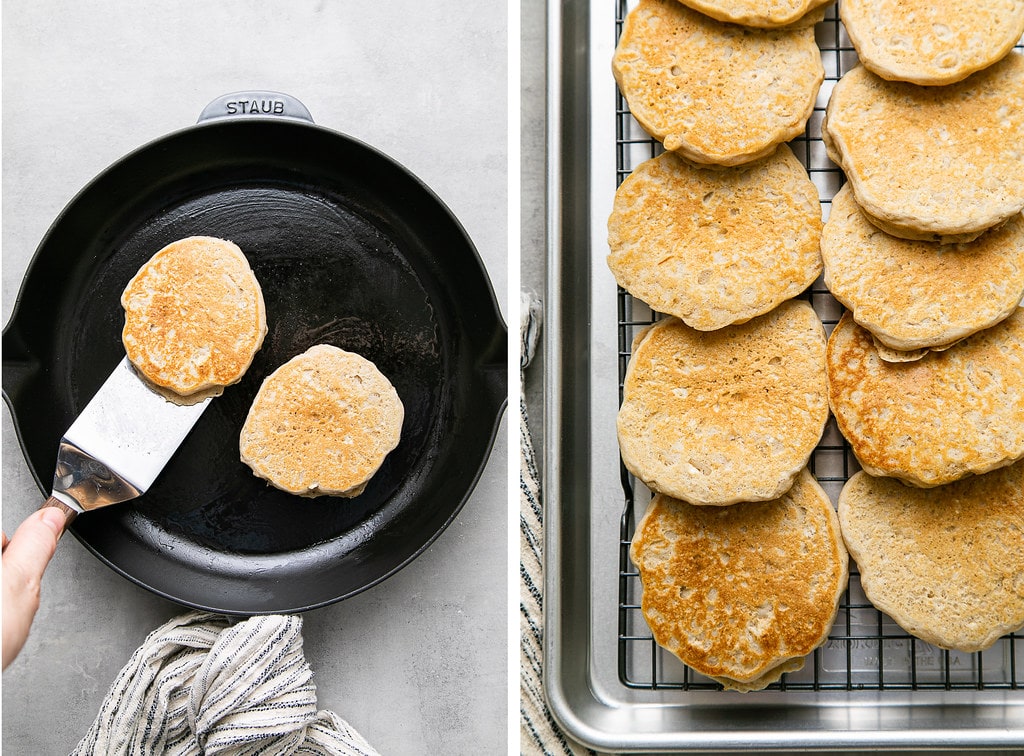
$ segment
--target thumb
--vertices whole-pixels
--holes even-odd
[[[45,507],[26,518],[3,548],[2,595],[3,602],[2,623],[2,656],[3,668],[7,667],[22,648],[39,605],[40,589],[43,572],[56,550],[58,539],[65,522],[63,513],[52,507]]]
[[[40,580],[45,569],[55,552],[58,540],[65,523],[64,514],[51,506],[35,512],[23,521],[10,539],[3,551],[3,568],[15,567],[23,579],[35,582]]]

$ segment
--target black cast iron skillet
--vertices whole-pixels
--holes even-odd
[[[382,153],[348,136],[314,125],[301,103],[279,93],[247,93],[222,97],[205,109],[199,123],[145,145],[109,167],[72,200],[45,235],[27,271],[12,318],[3,332],[3,388],[27,462],[43,494],[49,494],[59,438],[122,357],[120,291],[143,263],[168,242],[195,234],[232,239],[245,252],[265,294],[269,332],[246,377],[216,398],[150,490],[136,501],[87,513],[76,520],[71,531],[96,556],[132,581],[180,604],[234,615],[302,611],[346,598],[385,579],[420,554],[455,517],[472,491],[489,453],[506,400],[506,329],[477,251],[458,221],[425,185]],[[401,440],[362,495],[353,499],[293,497],[268,486],[239,461],[238,434],[259,384],[277,366],[316,343],[329,343],[372,359],[395,386],[407,411]]]

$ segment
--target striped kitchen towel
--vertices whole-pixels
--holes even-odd
[[[172,756],[231,755],[376,756],[377,752],[341,718],[329,711],[317,711],[313,674],[303,654],[300,617],[276,615],[255,617],[236,623],[225,617],[203,612],[188,612],[153,631],[120,672],[102,704],[96,720],[71,756],[137,756],[156,754]]]
[[[521,390],[520,399],[520,652],[520,752],[529,756],[576,756],[593,753],[572,741],[559,727],[548,708],[543,691],[543,513],[540,478],[529,428],[526,402]],[[532,360],[540,328],[541,303],[534,295],[523,293],[520,310],[521,372],[525,370]]]

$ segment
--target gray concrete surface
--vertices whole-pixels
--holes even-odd
[[[507,295],[507,10],[504,2],[475,3],[473,14],[456,1],[352,3],[326,0],[137,3],[121,0],[15,2],[3,0],[3,210],[2,315],[7,323],[26,264],[46,229],[73,195],[107,165],[152,139],[193,123],[205,104],[221,94],[252,88],[282,90],[302,100],[318,123],[367,141],[410,168],[451,207],[477,243],[508,321]],[[458,519],[419,559],[382,584],[354,598],[305,615],[305,652],[316,675],[320,707],[336,711],[384,754],[472,754],[505,752],[507,740],[506,418],[480,483]],[[44,756],[69,752],[91,723],[114,676],[148,633],[183,609],[132,585],[97,561],[74,538],[64,538],[43,582],[43,604],[24,651],[3,676],[3,752],[12,756]],[[8,533],[42,501],[22,458],[6,406],[3,412],[3,527]]]

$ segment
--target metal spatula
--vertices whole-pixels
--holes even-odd
[[[182,405],[171,402],[147,386],[125,356],[60,440],[51,497],[42,505],[57,507],[65,513],[65,527],[80,513],[139,497],[149,488],[205,410],[213,397],[208,397],[195,403]]]

